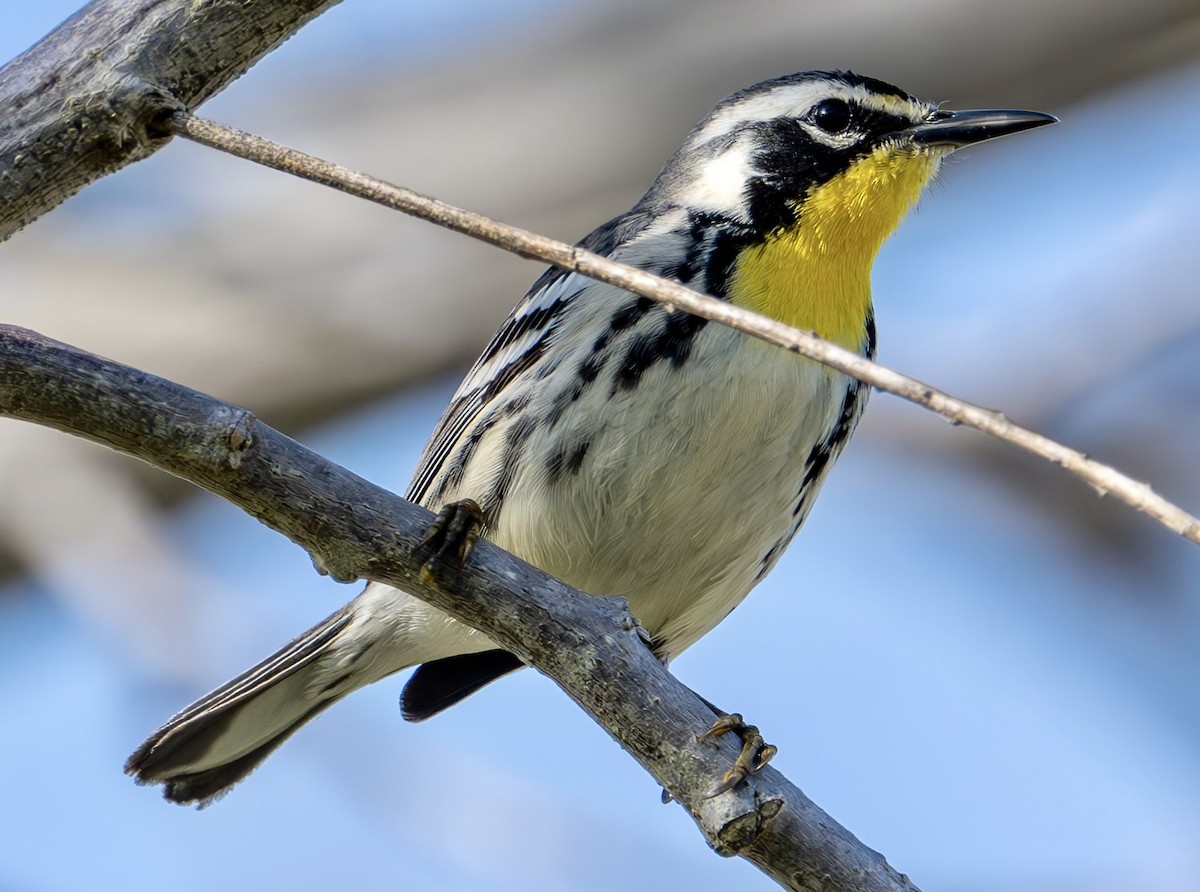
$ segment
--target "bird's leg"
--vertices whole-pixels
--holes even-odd
[[[437,574],[438,569],[449,564],[460,569],[469,557],[478,540],[485,521],[484,513],[478,503],[471,499],[464,499],[444,505],[418,545],[418,549],[429,552],[430,556],[421,566],[420,574],[422,581],[429,583]]]
[[[713,798],[739,785],[751,774],[759,771],[779,752],[776,746],[766,743],[757,727],[746,724],[740,714],[729,714],[719,708],[705,698],[699,697],[717,717],[713,724],[696,738],[699,742],[728,733],[734,733],[742,742],[742,749],[734,763],[705,798]],[[639,633],[657,659],[665,666],[669,661],[662,641],[649,637],[645,629],[638,624]],[[662,800],[665,805],[672,801],[671,795],[663,788]]]
[[[727,714],[706,700],[704,701],[718,717],[709,729],[698,736],[699,741],[733,732],[742,742],[741,752],[729,770],[725,773],[720,782],[705,798],[713,798],[739,785],[751,774],[760,771],[774,756],[778,750],[774,745],[766,743],[756,726],[746,724],[740,714]]]

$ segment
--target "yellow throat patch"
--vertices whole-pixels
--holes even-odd
[[[859,349],[864,335],[864,323],[871,306],[870,274],[877,251],[916,201],[937,168],[937,157],[925,153],[907,152],[885,147],[858,161],[847,170],[809,192],[797,225],[770,234],[764,243],[744,250],[733,272],[729,294],[733,302],[821,336],[848,349]]]

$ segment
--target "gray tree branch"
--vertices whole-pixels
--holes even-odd
[[[93,181],[157,150],[170,138],[157,122],[169,112],[196,107],[217,93],[304,24],[339,0],[93,0],[27,51],[0,69],[0,241],[6,238]]]
[[[307,550],[319,570],[343,581],[366,578],[401,587],[476,628],[547,675],[613,736],[694,818],[708,842],[719,854],[743,856],[788,889],[831,892],[912,892],[915,887],[768,765],[740,788],[710,799],[705,796],[738,753],[729,740],[697,741],[714,716],[702,700],[667,672],[643,641],[623,603],[584,595],[486,542],[481,542],[465,567],[450,578],[422,580],[419,543],[433,515],[351,473],[260,422],[249,411],[20,328],[0,325],[0,414],[52,427],[132,455],[227,499]]]

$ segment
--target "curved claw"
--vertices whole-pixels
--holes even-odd
[[[419,549],[431,551],[431,555],[421,566],[420,575],[423,582],[430,583],[435,577],[439,566],[448,564],[460,568],[466,563],[478,540],[485,521],[484,513],[478,503],[471,499],[464,499],[444,505],[418,545]]]
[[[758,772],[777,754],[779,748],[765,742],[757,727],[745,724],[741,714],[728,714],[719,716],[712,726],[697,737],[699,741],[729,733],[735,733],[742,741],[742,749],[734,763],[714,788],[705,795],[706,799],[714,798],[738,786],[751,774]]]

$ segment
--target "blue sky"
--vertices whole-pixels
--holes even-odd
[[[443,3],[396,3],[391,0],[349,0],[330,9],[260,63],[264,71],[287,68],[290,77],[311,68],[315,57],[333,58],[343,70],[362,69],[384,58],[394,62],[398,59],[418,64],[430,56],[446,52],[450,45],[486,36],[494,38],[509,28],[524,26],[534,11],[559,15],[567,13],[579,2],[551,3],[546,0],[507,0],[503,5],[482,0],[455,0]],[[5,62],[29,47],[82,6],[81,0],[41,0],[37,3],[3,0],[0,4],[5,28],[0,29],[0,58]],[[353,54],[344,50],[352,42]]]
[[[927,889],[1191,890],[1200,862],[1200,562],[1193,550],[1161,533],[1151,576],[1115,547],[1110,558],[961,451],[916,449],[917,429],[949,438],[975,437],[876,394],[861,433],[832,477],[808,525],[774,574],[725,623],[674,665],[694,688],[749,715],[781,749],[778,765],[815,800]],[[0,703],[4,703],[0,887],[27,890],[186,889],[391,885],[424,890],[774,888],[746,865],[713,857],[680,809],[660,806],[653,782],[544,678],[525,671],[422,726],[399,720],[396,681],[358,693],[304,730],[231,796],[202,813],[170,807],[118,770],[140,737],[202,690],[153,679],[28,583],[0,597]],[[966,154],[885,249],[874,277],[885,360],[989,405],[1006,406],[1006,394],[1036,390],[1039,376],[1089,375],[1093,356],[1129,353],[1120,382],[1098,380],[1095,400],[1043,413],[1079,446],[1102,449],[1104,431],[1128,428],[1164,394],[1177,431],[1193,429],[1200,407],[1180,383],[1197,378],[1193,354],[1138,364],[1135,342],[1147,319],[1171,317],[1184,335],[1200,324],[1194,293],[1200,178],[1190,158],[1165,153],[1133,166],[1118,134],[1136,107],[1139,121],[1171,119],[1173,145],[1200,143],[1200,120],[1171,112],[1196,105],[1200,71],[1191,69],[1064,111],[1063,126]],[[239,615],[239,634],[214,635],[196,670],[215,686],[357,593],[315,576],[304,553],[227,505],[199,497],[173,517],[169,535],[225,598],[203,606],[216,618]],[[443,53],[456,15],[495,25],[487,4],[419,7],[420,27],[394,15],[400,4],[351,0],[264,62],[262,74],[303,69],[324,52],[348,67],[399,45]],[[454,380],[445,379],[391,398],[305,438],[310,445],[374,481],[401,490]],[[6,2],[0,54],[17,53],[76,6]],[[1166,605],[1145,609],[1149,591]]]

